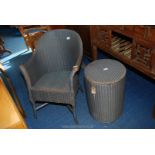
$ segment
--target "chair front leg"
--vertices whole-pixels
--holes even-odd
[[[77,117],[76,111],[75,110],[75,106],[69,105],[67,105],[67,106],[69,110],[72,114],[74,119],[75,124],[79,124]]]

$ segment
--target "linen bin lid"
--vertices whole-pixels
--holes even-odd
[[[87,80],[88,79],[90,81],[98,83],[111,83],[119,81],[124,77],[126,73],[126,69],[124,65],[118,61],[111,59],[99,59],[101,60],[96,60],[86,66],[84,73]]]

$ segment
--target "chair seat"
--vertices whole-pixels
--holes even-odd
[[[68,86],[70,74],[72,72],[68,71],[62,71],[64,72],[60,71],[62,72],[56,72],[48,73],[44,75],[34,84],[33,88],[38,90],[47,91],[53,91],[51,92],[55,91],[64,92],[69,91],[69,84]]]
[[[32,93],[32,95],[35,101],[39,101],[54,102],[58,102],[60,103],[67,102],[65,103],[69,102],[70,98],[73,94],[71,96],[71,92],[69,86],[69,80],[71,72],[69,71],[62,71],[58,72],[54,72],[48,73],[44,75],[35,83],[31,89]],[[75,86],[75,93],[77,89]]]

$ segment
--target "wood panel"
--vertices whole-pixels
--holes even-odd
[[[23,118],[17,108],[13,100],[4,84],[1,78],[0,79],[0,128],[3,129],[7,129],[7,128],[12,129],[19,128],[17,129],[27,128],[27,126]]]

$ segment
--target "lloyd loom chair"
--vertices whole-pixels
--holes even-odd
[[[77,122],[75,111],[75,99],[77,91],[79,87],[78,74],[77,74],[80,68],[83,52],[83,48],[81,39],[79,35],[74,31],[65,29],[59,30],[54,30],[46,32],[38,41],[36,45],[36,51],[29,60],[26,64],[20,66],[21,71],[26,81],[29,93],[29,98],[32,103],[33,108],[35,117],[37,117],[36,112],[38,110],[49,103],[53,102],[66,105],[72,113],[74,118],[75,122]],[[36,106],[36,102],[44,103],[39,106]]]

